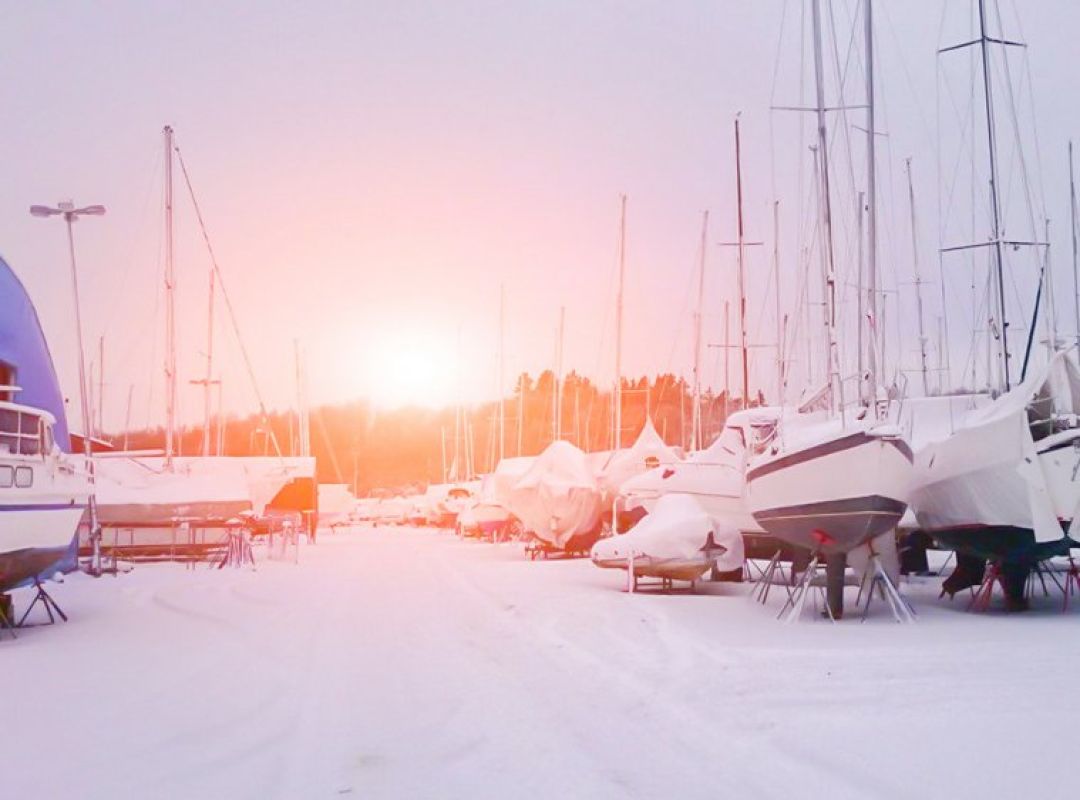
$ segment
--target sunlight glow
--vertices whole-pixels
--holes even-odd
[[[368,353],[367,392],[377,405],[386,408],[408,405],[416,405],[433,408],[454,402],[456,398],[455,357],[454,351],[435,338],[423,340],[414,338],[378,342]]]

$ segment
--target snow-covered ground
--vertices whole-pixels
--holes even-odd
[[[257,572],[148,564],[117,578],[72,577],[51,589],[72,620],[0,638],[6,732],[0,796],[55,798],[529,798],[902,797],[1064,796],[1073,782],[1071,759],[1080,700],[1071,685],[1080,657],[1075,611],[1060,614],[1060,597],[1036,601],[1036,610],[1022,615],[964,613],[965,600],[936,600],[938,578],[904,586],[920,615],[917,625],[897,626],[881,607],[868,622],[780,624],[775,619],[782,593],[774,592],[766,609],[749,600],[747,587],[708,585],[700,595],[624,594],[622,573],[598,570],[585,560],[525,562],[519,545],[484,545],[428,530],[378,528],[329,535],[302,550],[299,564],[260,561]]]

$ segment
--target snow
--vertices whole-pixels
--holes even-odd
[[[768,608],[750,601],[746,585],[709,584],[697,595],[624,594],[622,572],[596,569],[588,560],[524,561],[520,544],[489,545],[426,529],[357,527],[303,547],[299,565],[260,560],[256,571],[139,564],[131,574],[94,580],[79,574],[49,589],[71,617],[70,623],[26,629],[0,640],[8,730],[3,796],[192,798],[643,798],[745,796],[859,797],[1063,795],[1072,779],[1067,768],[1080,698],[1069,689],[1080,650],[1074,609],[1062,616],[1059,597],[1038,600],[1027,615],[967,614],[964,599],[937,600],[937,577],[903,584],[920,616],[917,625],[898,626],[879,608],[864,625],[851,618],[835,625],[808,617],[801,624],[783,625],[774,619],[784,592],[773,590]],[[31,594],[20,589],[14,595],[20,614]]]

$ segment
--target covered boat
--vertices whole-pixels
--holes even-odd
[[[620,506],[629,511],[639,507],[650,513],[661,497],[674,493],[690,495],[717,521],[747,533],[760,534],[762,530],[747,509],[744,498],[744,472],[748,454],[755,444],[770,439],[773,435],[780,409],[775,407],[760,407],[734,413],[729,416],[721,433],[710,447],[692,454],[685,460],[651,469],[624,482],[620,489]]]
[[[602,512],[601,492],[597,481],[587,463],[585,453],[567,441],[554,441],[539,455],[526,473],[515,484],[510,495],[510,510],[522,523],[525,530],[550,547],[558,550],[573,551],[587,551],[599,536]]]
[[[605,504],[609,504],[618,494],[620,489],[626,482],[651,470],[679,463],[681,459],[678,453],[671,447],[666,444],[657,432],[650,418],[646,417],[643,427],[633,445],[629,448],[613,451],[598,471],[598,482],[603,495]]]
[[[632,564],[635,575],[673,580],[695,581],[714,566],[723,573],[742,569],[744,557],[743,540],[739,530],[729,523],[720,523],[704,509],[694,496],[669,492],[657,500],[652,512],[627,532],[602,539],[593,545],[590,557],[596,566],[603,568],[629,569]]]
[[[1080,484],[1076,479],[1080,463],[1080,370],[1068,353],[1058,353],[1041,369],[993,403],[966,415],[953,432],[921,447],[917,453],[911,500],[918,525],[945,545],[980,558],[1001,560],[1021,566],[1024,572],[1033,562],[1055,555],[1065,555],[1076,543],[1073,525],[1080,502]]]

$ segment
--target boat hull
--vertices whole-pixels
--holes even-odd
[[[48,570],[65,557],[76,535],[85,510],[85,505],[69,503],[37,503],[18,505],[0,505],[0,593],[13,588]]]
[[[912,453],[904,440],[874,436],[863,430],[803,447],[752,466],[747,473],[747,504],[756,522],[771,536],[795,546],[826,553],[847,552],[896,527],[906,510],[912,467]]]
[[[919,472],[922,479],[913,490],[912,503],[920,529],[932,536],[944,546],[980,558],[1018,563],[1029,563],[1058,555],[1067,555],[1070,547],[1080,546],[1066,534],[1080,500],[1080,484],[1074,480],[1080,465],[1080,455],[1070,439],[1066,446],[1054,446],[1039,452],[1034,460],[1047,491],[1045,497],[1034,496],[1022,473],[1027,466],[1025,459],[998,456],[1003,450],[989,447],[982,453],[972,440],[956,467],[950,467],[950,442],[919,455]],[[1045,501],[1044,513],[1050,515],[1049,524],[1036,535],[1038,507],[1041,499]]]

